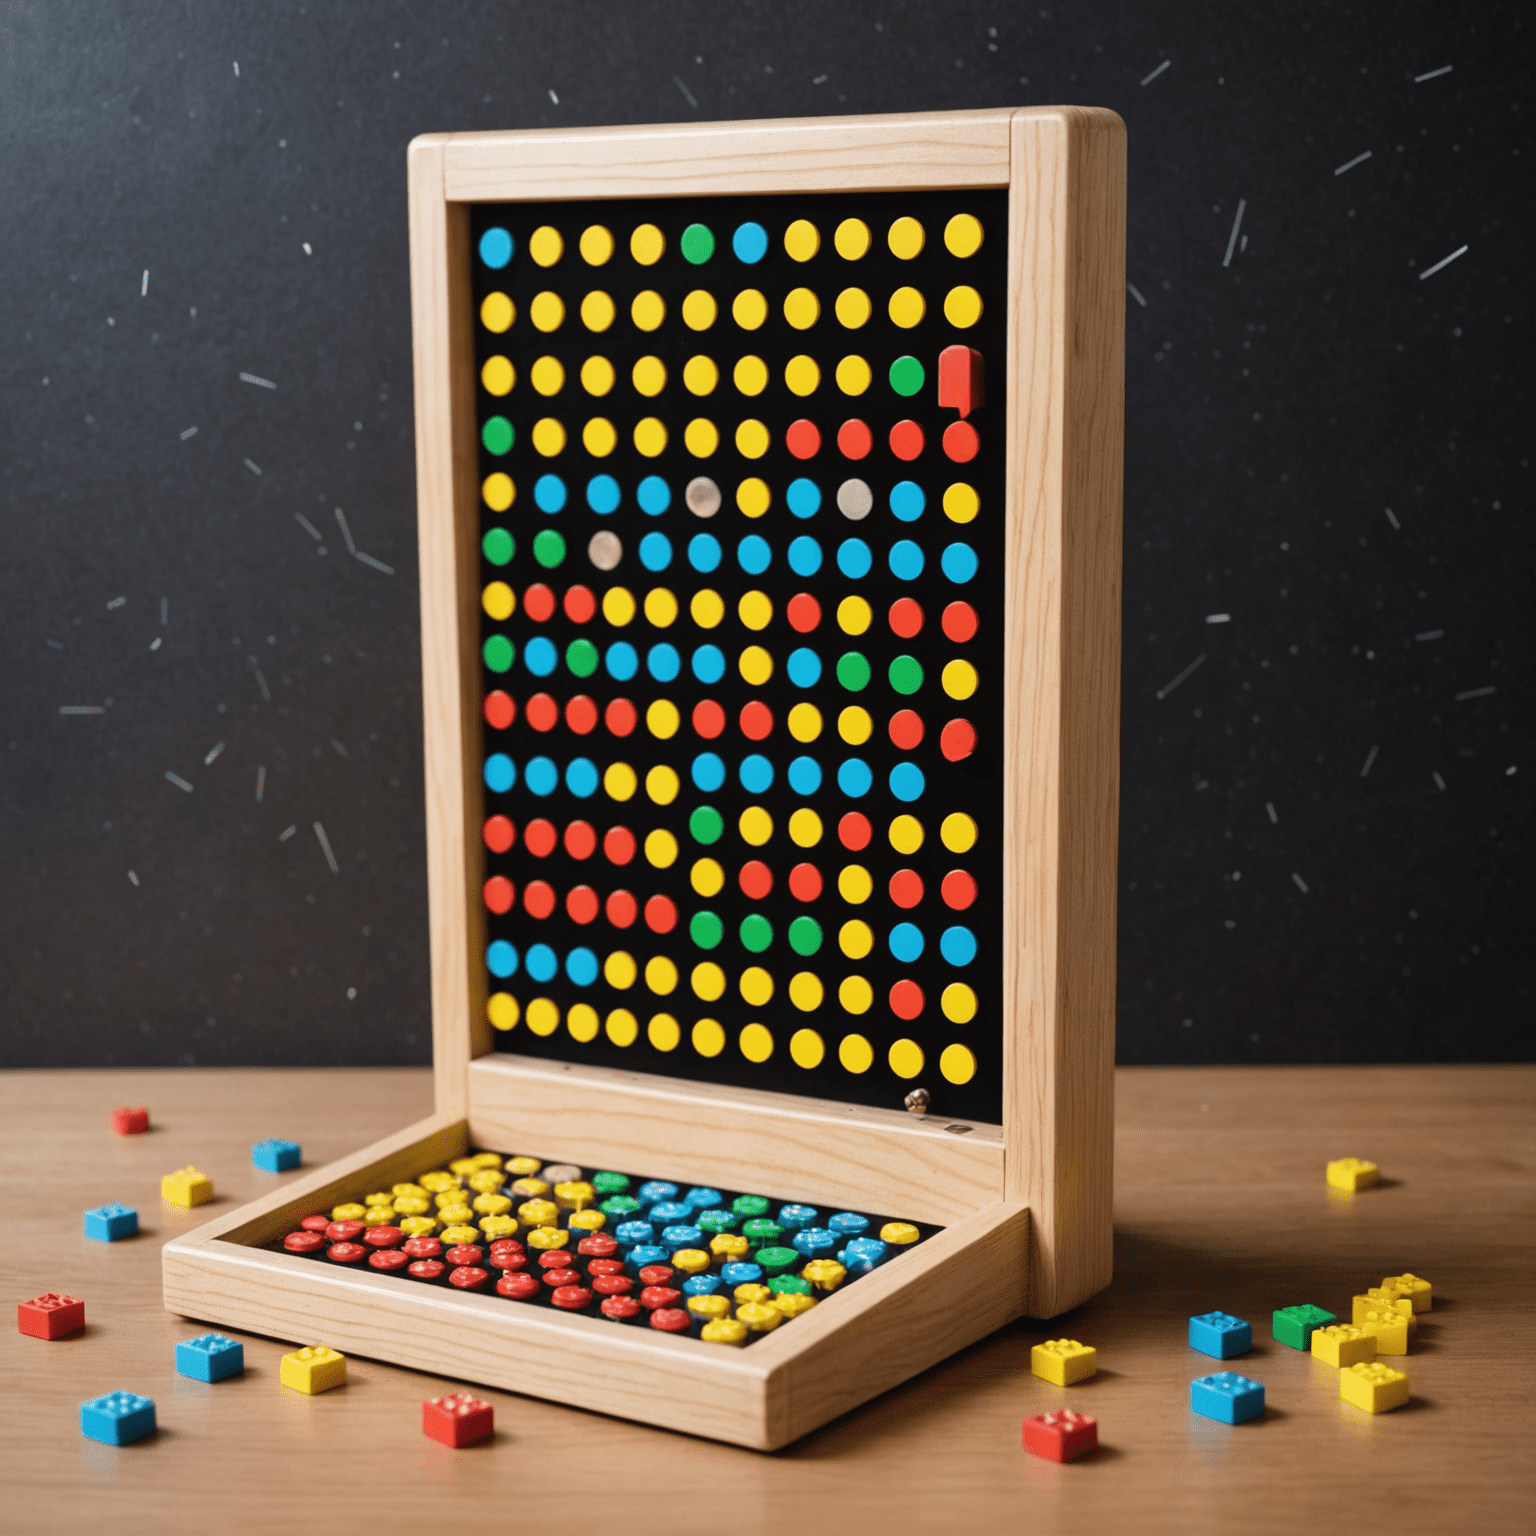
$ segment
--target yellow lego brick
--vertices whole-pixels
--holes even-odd
[[[190,1208],[212,1200],[214,1191],[211,1179],[193,1166],[189,1165],[163,1177],[161,1183],[162,1200]]]
[[[1314,1330],[1311,1336],[1311,1354],[1334,1368],[1349,1368],[1356,1364],[1374,1361],[1378,1352],[1377,1337],[1363,1328],[1350,1325],[1334,1325]]]
[[[324,1346],[313,1346],[282,1356],[280,1363],[280,1380],[282,1385],[305,1394],[314,1395],[328,1391],[345,1384],[347,1372],[345,1355]]]
[[[1413,1320],[1396,1311],[1369,1310],[1364,1313],[1357,1325],[1377,1338],[1377,1355],[1401,1356],[1407,1353],[1411,1327]]]
[[[1340,1395],[1343,1400],[1369,1413],[1380,1413],[1402,1406],[1409,1398],[1409,1380],[1407,1374],[1379,1363],[1361,1363],[1340,1371]]]
[[[1031,1355],[1031,1369],[1033,1374],[1057,1385],[1065,1386],[1090,1377],[1096,1373],[1096,1349],[1071,1339],[1046,1340],[1032,1348]]]
[[[1349,1157],[1330,1161],[1326,1164],[1326,1181],[1330,1187],[1344,1192],[1353,1193],[1376,1184],[1380,1175],[1378,1165],[1363,1159]]]
[[[1408,1296],[1412,1302],[1414,1313],[1431,1311],[1432,1307],[1432,1287],[1429,1281],[1408,1272],[1401,1275],[1385,1277],[1382,1282],[1382,1288],[1396,1287],[1400,1293]]]
[[[1383,1312],[1396,1312],[1409,1319],[1415,1316],[1411,1298],[1402,1294],[1394,1287],[1377,1287],[1352,1297],[1352,1312],[1351,1321],[1355,1326],[1359,1326],[1365,1313],[1372,1311]]]

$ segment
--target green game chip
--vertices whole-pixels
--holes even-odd
[[[761,1266],[767,1276],[777,1277],[802,1262],[802,1255],[795,1249],[783,1246],[774,1245],[757,1250],[754,1254],[754,1261]]]
[[[716,913],[706,910],[701,910],[693,915],[689,924],[690,937],[696,946],[708,950],[714,949],[722,942],[724,930],[722,921]]]
[[[516,547],[514,538],[507,530],[498,527],[487,530],[482,542],[482,552],[487,561],[498,566],[504,566],[513,559]]]
[[[817,953],[823,944],[823,931],[818,921],[807,915],[799,915],[791,923],[788,930],[788,940],[795,953],[803,957],[808,957]]]
[[[597,669],[599,658],[598,648],[593,642],[583,637],[570,642],[566,651],[566,664],[570,672],[578,678],[589,678]]]
[[[631,1181],[628,1176],[610,1171],[602,1171],[594,1174],[591,1180],[595,1193],[605,1198],[626,1193],[630,1187]]]
[[[760,1245],[766,1248],[776,1247],[783,1236],[783,1230],[777,1222],[763,1215],[746,1220],[742,1229],[743,1233],[754,1246]]]
[[[713,256],[716,246],[715,238],[712,231],[705,225],[698,223],[693,223],[686,228],[681,237],[680,250],[685,259],[692,264],[700,265],[708,261]]]
[[[705,1232],[714,1235],[724,1232],[731,1232],[739,1223],[740,1217],[732,1212],[722,1209],[714,1209],[703,1212],[698,1216],[696,1224]]]
[[[889,368],[889,379],[891,386],[896,393],[905,397],[916,396],[922,389],[925,382],[925,371],[922,363],[915,356],[905,355],[895,360]]]
[[[695,809],[689,816],[689,832],[698,843],[711,845],[718,841],[723,834],[724,822],[719,812],[711,806],[702,806]]]
[[[499,456],[506,454],[512,447],[515,439],[514,429],[506,418],[498,415],[487,419],[482,428],[482,444],[489,453]]]
[[[739,936],[744,947],[754,953],[762,953],[770,947],[773,937],[773,930],[771,922],[760,914],[752,913],[742,920],[739,930]]]
[[[553,569],[562,564],[566,556],[567,548],[564,537],[557,530],[546,528],[535,535],[532,546],[534,557],[540,565],[547,569]]]
[[[752,1219],[764,1217],[771,1206],[767,1198],[754,1195],[741,1195],[734,1200],[731,1207],[732,1212],[740,1218]],[[779,1235],[776,1228],[775,1235]]]
[[[599,1208],[608,1218],[610,1222],[615,1224],[631,1217],[642,1208],[638,1200],[629,1195],[614,1195],[600,1204]]]
[[[923,667],[917,659],[903,653],[891,661],[888,671],[889,682],[893,690],[900,694],[909,695],[916,693],[922,686],[924,679]]]
[[[505,673],[512,667],[515,657],[515,648],[512,642],[502,635],[493,635],[484,642],[482,654],[485,665],[492,672]]]
[[[781,1273],[768,1281],[768,1289],[775,1294],[811,1295],[814,1291],[811,1283],[799,1277]]]
[[[869,661],[862,653],[851,651],[839,657],[836,667],[836,675],[841,686],[850,691],[861,691],[868,686],[872,675]]]

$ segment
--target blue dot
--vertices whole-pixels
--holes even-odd
[[[957,925],[944,930],[940,942],[940,952],[945,961],[954,966],[964,966],[970,964],[977,952],[977,943],[974,933],[968,927]]]
[[[706,793],[713,793],[723,785],[725,778],[725,767],[722,759],[714,752],[705,752],[696,756],[692,763],[691,776],[696,787]]]
[[[915,924],[903,922],[892,928],[888,941],[891,954],[898,961],[904,963],[914,962],[922,955],[925,946],[922,932]]]
[[[890,509],[897,519],[906,522],[912,522],[919,518],[925,509],[925,496],[923,491],[914,481],[906,480],[897,483],[891,490],[889,499]]]
[[[747,264],[755,264],[762,260],[768,249],[768,236],[763,226],[755,222],[748,222],[738,226],[731,241],[734,253],[739,260]]]
[[[925,559],[922,547],[910,540],[903,539],[896,542],[889,552],[889,564],[892,574],[901,580],[911,581],[920,576],[924,568]]]
[[[676,647],[668,643],[660,643],[653,646],[648,650],[646,660],[647,670],[652,678],[661,682],[670,682],[676,679],[680,670],[680,657]]]
[[[528,947],[525,958],[526,969],[531,980],[540,983],[548,982],[555,976],[558,966],[557,958],[554,950],[547,944],[540,943]]]
[[[771,562],[771,549],[767,541],[759,535],[753,534],[742,539],[738,545],[737,555],[738,563],[743,571],[751,575],[758,575],[767,570]]]
[[[799,576],[808,577],[820,570],[822,563],[822,550],[818,541],[810,536],[803,535],[794,539],[789,546],[788,559],[791,569]]]
[[[512,976],[518,971],[519,957],[517,949],[505,940],[496,940],[489,945],[486,954],[487,967],[493,975],[504,979]]]
[[[587,503],[592,511],[601,515],[607,515],[616,511],[620,503],[620,492],[618,483],[613,476],[606,474],[599,474],[589,480],[586,490]]]
[[[524,770],[524,784],[528,791],[538,797],[548,796],[558,786],[558,771],[554,762],[546,756],[538,756],[528,761]]]
[[[515,765],[507,755],[498,753],[487,758],[483,771],[484,780],[487,787],[495,793],[505,793],[515,785],[517,776]]]
[[[872,556],[869,546],[864,540],[857,538],[850,538],[843,541],[838,548],[837,559],[839,569],[843,575],[852,578],[860,578],[868,574],[872,565]]]
[[[788,782],[795,793],[802,796],[810,796],[820,790],[823,777],[822,770],[816,760],[807,756],[799,756],[792,760],[788,770]]]
[[[822,499],[819,487],[810,479],[802,477],[791,481],[786,494],[786,502],[792,514],[803,519],[811,517],[819,511]]]
[[[763,794],[771,787],[774,777],[773,765],[767,757],[760,754],[752,754],[744,759],[739,768],[739,776],[742,787],[750,794],[757,795]]]
[[[794,650],[789,656],[786,669],[788,677],[794,686],[801,688],[810,688],[819,681],[822,673],[822,665],[818,655],[812,649],[801,647]]]
[[[838,786],[844,794],[854,798],[860,798],[867,794],[872,785],[873,779],[871,770],[865,760],[856,757],[845,760],[840,766],[838,772]]]
[[[589,986],[595,981],[598,974],[598,961],[594,951],[585,947],[577,947],[567,954],[565,968],[567,976],[573,984],[584,987]]]
[[[694,535],[688,546],[688,559],[693,569],[702,573],[712,573],[721,563],[721,548],[718,540],[712,535],[704,533]]]
[[[691,668],[697,680],[708,685],[718,683],[724,675],[725,663],[723,654],[719,647],[712,644],[706,644],[695,649],[691,659]]]
[[[567,489],[562,478],[554,474],[544,474],[535,483],[533,494],[536,506],[542,511],[548,514],[557,513],[564,509],[567,499]]]
[[[507,266],[515,251],[514,239],[505,228],[493,227],[483,233],[479,246],[480,258],[486,267],[498,270]]]
[[[565,776],[567,790],[578,798],[588,798],[597,790],[599,779],[598,770],[593,762],[586,758],[576,758],[568,765]]]
[[[891,770],[889,777],[889,785],[891,792],[896,799],[909,803],[921,798],[925,788],[925,780],[923,772],[916,764],[909,761],[898,762]]]
[[[617,681],[626,682],[634,677],[638,669],[638,657],[635,647],[628,642],[620,641],[609,646],[605,655],[605,667],[609,675]]]
[[[524,650],[524,662],[529,671],[539,677],[549,676],[555,669],[558,662],[558,651],[553,641],[546,635],[535,635],[526,644]]]
[[[673,556],[671,541],[662,533],[653,531],[642,537],[639,546],[639,556],[642,564],[649,572],[660,572],[665,570],[670,566]]]
[[[644,512],[654,517],[668,511],[671,501],[670,487],[661,476],[651,475],[643,478],[637,490],[637,502]]]
[[[941,558],[941,567],[945,576],[951,581],[958,584],[969,582],[976,574],[978,567],[977,555],[972,546],[963,542],[956,542],[946,546]]]

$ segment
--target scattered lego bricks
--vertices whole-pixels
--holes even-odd
[[[175,1350],[175,1364],[178,1374],[208,1383],[220,1381],[243,1372],[245,1365],[242,1344],[220,1333],[212,1332],[178,1343]]]
[[[424,1434],[453,1448],[461,1448],[491,1438],[494,1432],[494,1411],[492,1405],[465,1391],[442,1398],[426,1400],[422,1406],[422,1429]]]
[[[164,1176],[161,1182],[161,1195],[165,1202],[189,1207],[193,1207],[211,1200],[214,1194],[212,1180],[193,1166],[189,1165]]]
[[[112,1110],[111,1125],[114,1133],[120,1135],[142,1134],[149,1130],[149,1110],[144,1107],[125,1107]]]
[[[82,1227],[85,1236],[101,1242],[111,1242],[136,1235],[139,1230],[138,1214],[136,1210],[120,1203],[115,1202],[87,1210],[82,1214]]]
[[[1378,1184],[1379,1170],[1377,1164],[1358,1158],[1348,1157],[1327,1162],[1325,1172],[1326,1182],[1330,1188],[1347,1193],[1355,1193]]]
[[[1098,1447],[1097,1421],[1092,1417],[1070,1409],[1054,1410],[1024,1419],[1022,1427],[1022,1442],[1024,1450],[1057,1462],[1073,1461]]]
[[[1342,1400],[1369,1413],[1382,1413],[1401,1406],[1409,1399],[1409,1380],[1406,1374],[1378,1362],[1356,1364],[1339,1372],[1340,1396]]]
[[[1265,1390],[1263,1384],[1232,1372],[1221,1372],[1194,1379],[1190,1387],[1190,1409],[1202,1416],[1228,1424],[1242,1423],[1262,1416],[1265,1409]]]
[[[1278,1309],[1273,1313],[1272,1322],[1273,1336],[1277,1342],[1302,1351],[1309,1350],[1312,1332],[1317,1328],[1338,1322],[1336,1315],[1312,1305],[1298,1305]]]
[[[308,1395],[317,1395],[345,1385],[347,1373],[346,1357],[342,1354],[325,1346],[310,1346],[282,1356],[280,1363],[280,1381],[283,1386]]]
[[[1097,1369],[1095,1348],[1070,1339],[1054,1339],[1034,1346],[1031,1352],[1031,1370],[1033,1374],[1057,1385],[1066,1386],[1093,1376]]]
[[[1252,1348],[1252,1327],[1249,1323],[1222,1311],[1214,1311],[1206,1314],[1190,1317],[1188,1327],[1188,1341],[1191,1348],[1218,1359],[1230,1359],[1246,1353]]]
[[[79,1404],[79,1422],[82,1435],[109,1445],[122,1446],[145,1438],[156,1430],[156,1407],[153,1399],[122,1390]]]
[[[67,1295],[49,1292],[17,1305],[17,1329],[23,1334],[45,1340],[56,1340],[77,1332],[85,1326],[85,1302]]]
[[[1310,1353],[1327,1364],[1340,1369],[1374,1361],[1378,1352],[1377,1337],[1363,1328],[1350,1325],[1331,1325],[1314,1329],[1311,1338]]]
[[[270,1172],[282,1172],[298,1167],[302,1161],[302,1149],[298,1143],[276,1138],[268,1138],[254,1144],[252,1148],[252,1163],[256,1168]]]

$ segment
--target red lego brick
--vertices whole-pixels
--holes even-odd
[[[85,1325],[85,1305],[83,1301],[66,1295],[46,1293],[31,1300],[19,1303],[17,1309],[18,1330],[23,1334],[47,1340],[57,1339],[80,1330]]]
[[[147,1132],[149,1128],[149,1113],[146,1107],[125,1107],[112,1110],[111,1120],[114,1133],[121,1135],[139,1134]]]
[[[1022,1442],[1024,1450],[1058,1462],[1071,1461],[1095,1449],[1098,1443],[1097,1424],[1093,1417],[1069,1409],[1053,1411],[1027,1418],[1023,1422]]]
[[[441,1399],[425,1400],[422,1409],[422,1429],[426,1435],[454,1448],[462,1448],[492,1436],[494,1432],[494,1410],[492,1405],[464,1391]]]

